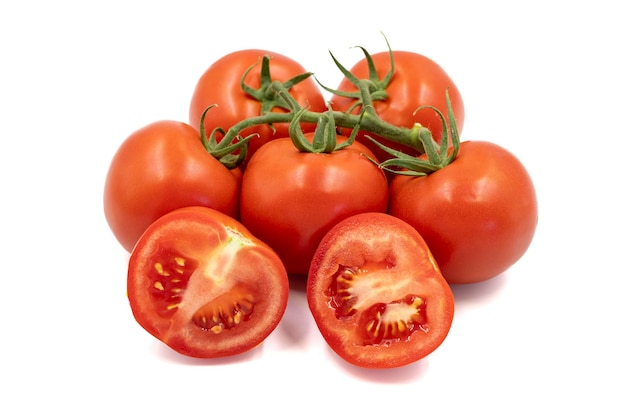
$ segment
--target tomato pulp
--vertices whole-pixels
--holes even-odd
[[[389,368],[407,365],[429,355],[444,341],[451,327],[454,309],[454,301],[452,291],[442,275],[426,244],[417,231],[405,222],[385,213],[361,213],[343,220],[330,230],[317,249],[308,275],[307,298],[311,312],[324,339],[337,354],[351,364],[367,368]]]
[[[142,236],[131,254],[128,272],[128,295],[132,312],[136,320],[145,330],[177,352],[191,357],[210,358],[234,355],[248,350],[260,344],[277,326],[285,311],[288,295],[288,277],[283,265],[273,250],[255,237],[240,223],[218,211],[204,207],[187,207],[170,212],[153,223]]]

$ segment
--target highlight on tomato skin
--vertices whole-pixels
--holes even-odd
[[[362,368],[395,368],[413,363],[427,356],[443,343],[451,327],[454,313],[454,300],[452,292],[425,243],[417,231],[407,223],[388,214],[369,212],[355,215],[340,222],[325,235],[316,252],[309,272],[307,284],[307,299],[311,313],[322,336],[335,353],[349,363]]]
[[[287,272],[277,254],[267,245],[255,237],[236,220],[216,210],[204,207],[186,207],[167,213],[152,224],[140,238],[130,257],[128,273],[128,296],[133,316],[141,327],[178,353],[195,358],[214,358],[239,354],[258,346],[276,328],[286,309],[289,287]]]

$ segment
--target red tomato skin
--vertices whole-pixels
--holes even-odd
[[[465,110],[463,100],[458,88],[452,79],[438,63],[423,55],[406,51],[393,51],[395,69],[393,77],[387,88],[388,99],[374,101],[374,108],[381,119],[396,126],[410,128],[419,123],[430,130],[435,140],[440,141],[442,132],[442,123],[436,112],[431,109],[425,109],[413,114],[420,106],[434,106],[447,116],[446,89],[448,89],[457,126],[460,135],[464,126]],[[380,80],[390,71],[391,63],[388,52],[371,54]],[[372,150],[380,162],[389,159],[389,155],[365,137],[366,132],[360,131],[357,138]],[[347,111],[354,102],[353,99],[335,95],[330,99],[333,109],[339,111]],[[368,67],[366,59],[362,59],[349,70],[360,79],[368,79]],[[397,144],[375,135],[369,135],[386,145],[415,155],[415,151],[406,146]],[[355,86],[348,80],[344,78],[340,83],[337,89],[341,91],[356,91]],[[358,106],[355,112],[361,111]]]
[[[395,368],[413,363],[429,355],[441,345],[450,331],[454,315],[454,297],[450,287],[442,275],[424,240],[415,229],[405,222],[386,213],[362,213],[350,217],[340,222],[327,233],[316,250],[308,275],[307,286],[307,299],[309,307],[322,336],[335,353],[351,364],[364,368]],[[368,343],[361,338],[360,317],[370,308],[370,304],[389,303],[393,300],[401,299],[407,294],[419,295],[425,302],[426,306],[424,314],[427,318],[423,331],[417,331],[408,339],[376,345]],[[355,316],[337,318],[332,299],[327,293],[333,279],[341,268],[350,268],[363,271],[363,283],[371,276],[377,276],[362,294],[373,299],[356,312]]]
[[[204,127],[208,136],[217,127],[227,130],[240,121],[260,115],[261,103],[240,89],[240,80],[246,70],[254,64],[258,63],[246,76],[245,83],[256,90],[260,85],[261,58],[265,55],[270,55],[270,74],[273,80],[284,82],[295,76],[308,72],[298,62],[284,55],[265,50],[255,49],[247,49],[230,53],[215,61],[201,76],[197,82],[190,103],[189,116],[190,124],[200,131],[200,119],[203,112],[209,105],[218,104],[208,112],[204,121]],[[311,77],[290,88],[289,92],[300,105],[308,106],[310,110],[322,112],[326,110],[326,104],[321,92],[313,78]],[[285,123],[275,123],[274,130],[268,125],[259,125],[245,129],[241,133],[242,138],[254,133],[259,135],[250,139],[246,163],[259,147],[268,141],[277,138],[287,137],[289,124]],[[315,124],[302,123],[302,131],[314,131]],[[271,111],[285,112],[277,108]]]
[[[457,158],[448,166],[425,177],[415,178],[398,175],[390,183],[390,198],[389,213],[411,224],[424,237],[448,282],[452,284],[466,284],[480,282],[501,274],[521,258],[528,248],[533,238],[538,221],[537,197],[531,177],[523,165],[512,153],[498,145],[482,141],[466,141],[461,144]]]
[[[290,274],[303,275],[307,273],[315,249],[326,232],[336,223],[344,218],[360,212],[371,211],[386,212],[388,202],[388,186],[385,174],[362,154],[373,156],[365,146],[356,142],[344,149],[328,154],[317,154],[298,151],[289,137],[271,141],[258,150],[249,163],[243,175],[240,201],[241,221],[254,234],[267,243],[279,254]],[[339,141],[347,139],[340,136]],[[313,133],[308,133],[309,140]]]
[[[129,301],[133,315],[139,325],[152,335],[180,354],[197,358],[213,358],[236,355],[248,351],[263,342],[279,323],[286,309],[289,290],[288,276],[279,258],[271,248],[255,237],[235,219],[220,212],[206,207],[185,207],[168,213],[152,223],[140,239],[130,256],[127,281]],[[235,297],[240,294],[253,296],[254,309],[250,317],[230,329],[224,329],[219,333],[201,328],[192,320],[204,308],[222,297]],[[163,286],[176,285],[166,281],[167,277],[158,275],[155,266],[169,257],[176,256],[193,266],[184,279],[188,279],[177,299],[178,307],[172,310],[164,309],[162,298],[152,296],[158,280]],[[228,315],[228,309],[214,309],[222,313]],[[236,244],[228,246],[234,235]]]
[[[238,215],[240,180],[237,180],[238,170],[230,171],[204,149],[197,131],[189,125],[182,122],[163,120],[149,124],[132,133],[121,145],[112,159],[105,181],[104,190],[104,213],[111,230],[124,249],[131,252],[138,238],[151,223],[169,211],[186,206],[204,206],[216,209],[234,217]]]

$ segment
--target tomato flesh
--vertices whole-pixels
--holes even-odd
[[[153,269],[148,273],[147,277],[150,282],[150,288],[149,293],[155,308],[156,313],[165,318],[170,318],[176,311],[182,299],[182,293],[186,287],[193,271],[197,268],[198,262],[188,259],[173,251],[162,248],[154,255]]]
[[[388,344],[395,342],[410,340],[414,332],[419,331],[427,332],[425,313],[425,301],[420,297],[413,294],[409,294],[402,299],[392,301],[388,303],[378,303],[373,305],[362,313],[360,327],[363,331],[362,336],[365,344],[375,345]]]
[[[428,355],[443,342],[451,326],[454,308],[453,295],[421,236],[407,223],[384,213],[365,213],[358,214],[340,222],[325,235],[316,252],[308,276],[307,297],[312,314],[321,333],[331,348],[341,357],[354,365],[367,368],[389,368],[407,365]]]
[[[192,318],[193,323],[204,330],[208,330],[216,334],[220,333],[224,330],[229,330],[239,325],[243,322],[249,320],[254,310],[255,304],[255,297],[244,287],[235,287],[228,292],[222,295],[204,305],[196,312]]]
[[[190,207],[173,211],[160,218],[148,228],[131,254],[128,277],[128,295],[132,311],[138,323],[154,336],[181,354],[202,358],[228,356],[246,351],[258,345],[275,329],[285,311],[288,294],[288,280],[286,271],[275,252],[255,237],[237,221],[215,210],[204,207]]]

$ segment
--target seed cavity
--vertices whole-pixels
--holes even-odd
[[[192,320],[199,328],[210,331],[215,334],[219,334],[223,331],[232,329],[249,320],[254,311],[255,303],[254,297],[243,287],[236,287],[225,293],[203,306],[193,315]]]
[[[153,258],[156,260],[148,274],[150,282],[149,293],[156,310],[163,317],[168,318],[175,314],[180,305],[184,291],[194,270],[197,268],[197,262],[186,258],[175,252],[170,249],[164,248],[160,248]]]
[[[414,333],[419,330],[425,332],[427,331],[426,322],[426,303],[420,296],[410,294],[401,299],[393,301],[389,303],[378,303],[371,306],[363,312],[361,317],[363,333],[363,340],[366,345],[386,345],[396,342],[409,340]]]
[[[356,313],[356,309],[354,307],[357,301],[357,297],[353,290],[354,283],[357,276],[357,271],[351,267],[340,266],[337,271],[333,276],[331,283],[325,294],[329,297],[329,307],[334,309],[336,318],[341,319],[346,319],[351,317]]]

